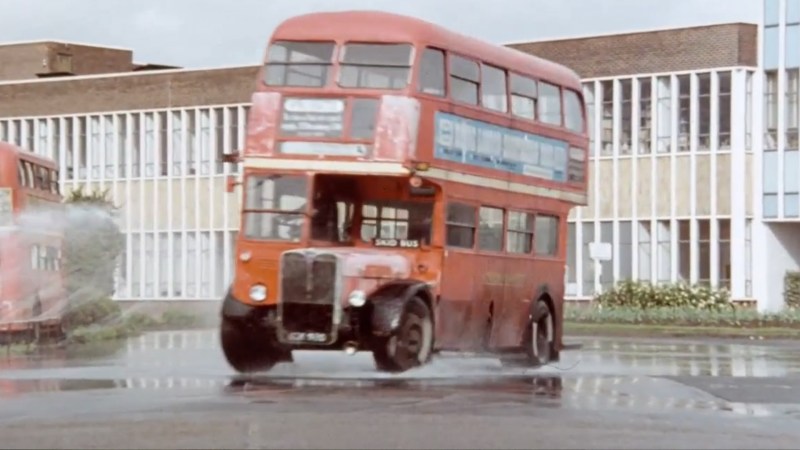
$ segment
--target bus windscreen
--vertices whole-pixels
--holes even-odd
[[[269,50],[266,64],[265,83],[270,86],[313,87],[322,87],[327,84],[335,46],[335,42],[315,42],[281,41],[273,43]]]
[[[409,83],[411,71],[413,52],[413,47],[409,44],[377,44],[351,43],[344,46],[340,63],[341,68],[338,83],[341,87],[350,88],[377,89],[397,90],[405,88]]]

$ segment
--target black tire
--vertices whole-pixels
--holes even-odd
[[[220,331],[221,346],[225,357],[229,365],[238,372],[243,373],[263,372],[268,371],[280,362],[291,361],[291,352],[276,348],[277,347],[269,337],[266,331],[247,327],[243,324],[223,318]]]
[[[523,354],[521,357],[507,356],[500,359],[504,366],[538,368],[548,364],[553,360],[554,350],[554,337],[555,333],[553,313],[545,301],[538,300],[530,320],[523,334],[523,341],[522,346]]]
[[[431,311],[419,297],[414,297],[404,305],[397,331],[388,337],[378,339],[372,349],[373,356],[377,370],[385,372],[399,373],[428,363],[432,359],[434,336],[434,329]]]

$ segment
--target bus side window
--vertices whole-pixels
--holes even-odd
[[[420,61],[418,88],[419,91],[426,94],[444,97],[445,93],[446,72],[444,51],[431,48],[425,48]]]
[[[535,80],[512,73],[510,77],[511,103],[511,108],[512,114],[519,117],[533,120],[535,117],[537,93],[537,85]]]
[[[535,218],[534,234],[535,254],[543,256],[553,256],[557,255],[558,247],[558,236],[559,218],[555,216],[543,215],[537,215]]]
[[[492,110],[505,113],[508,109],[506,86],[506,74],[505,70],[485,64],[481,64],[481,84],[482,106]]]
[[[538,115],[541,122],[553,125],[562,125],[562,114],[560,88],[552,84],[541,82],[539,84],[539,92]]]
[[[580,99],[577,93],[571,90],[564,90],[564,95],[566,126],[570,130],[578,132],[582,132],[584,128],[582,108]]]
[[[503,229],[504,213],[503,209],[491,207],[482,206],[479,211],[478,248],[480,250],[497,252],[502,251],[503,245]]]
[[[519,254],[530,254],[532,250],[534,237],[534,218],[533,214],[514,211],[509,211],[506,232],[506,251],[510,253]]]
[[[470,249],[474,247],[476,224],[476,209],[474,206],[457,203],[449,203],[447,206],[446,229],[446,245],[452,247],[466,248]]]
[[[456,101],[472,105],[478,105],[478,89],[480,81],[480,70],[477,62],[455,55],[450,55],[450,90],[451,98]]]

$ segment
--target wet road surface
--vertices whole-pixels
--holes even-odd
[[[441,357],[428,366],[396,376],[374,372],[370,354],[297,352],[294,365],[281,365],[265,376],[239,377],[224,363],[214,331],[158,332],[121,343],[51,354],[40,358],[8,358],[0,352],[0,448],[800,448],[800,352],[796,343],[706,342],[572,338],[585,347],[565,354],[558,366],[532,370],[501,368],[498,361],[485,358]]]

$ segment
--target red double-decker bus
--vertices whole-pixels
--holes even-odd
[[[66,295],[60,266],[63,237],[59,227],[64,218],[58,214],[63,205],[59,189],[57,164],[52,160],[27,151],[8,143],[0,142],[0,333],[4,340],[27,336],[34,332],[60,332],[63,309],[66,305]]]
[[[579,77],[567,67],[524,53],[464,36],[415,18],[380,12],[351,11],[302,15],[280,23],[271,38],[252,99],[245,150],[230,158],[242,162],[242,210],[234,280],[222,307],[221,343],[229,364],[239,371],[267,370],[278,362],[292,361],[292,350],[323,349],[372,352],[378,370],[398,372],[427,363],[435,352],[444,350],[489,352],[537,367],[559,359],[561,351],[567,220],[570,208],[587,203],[587,127]]]

